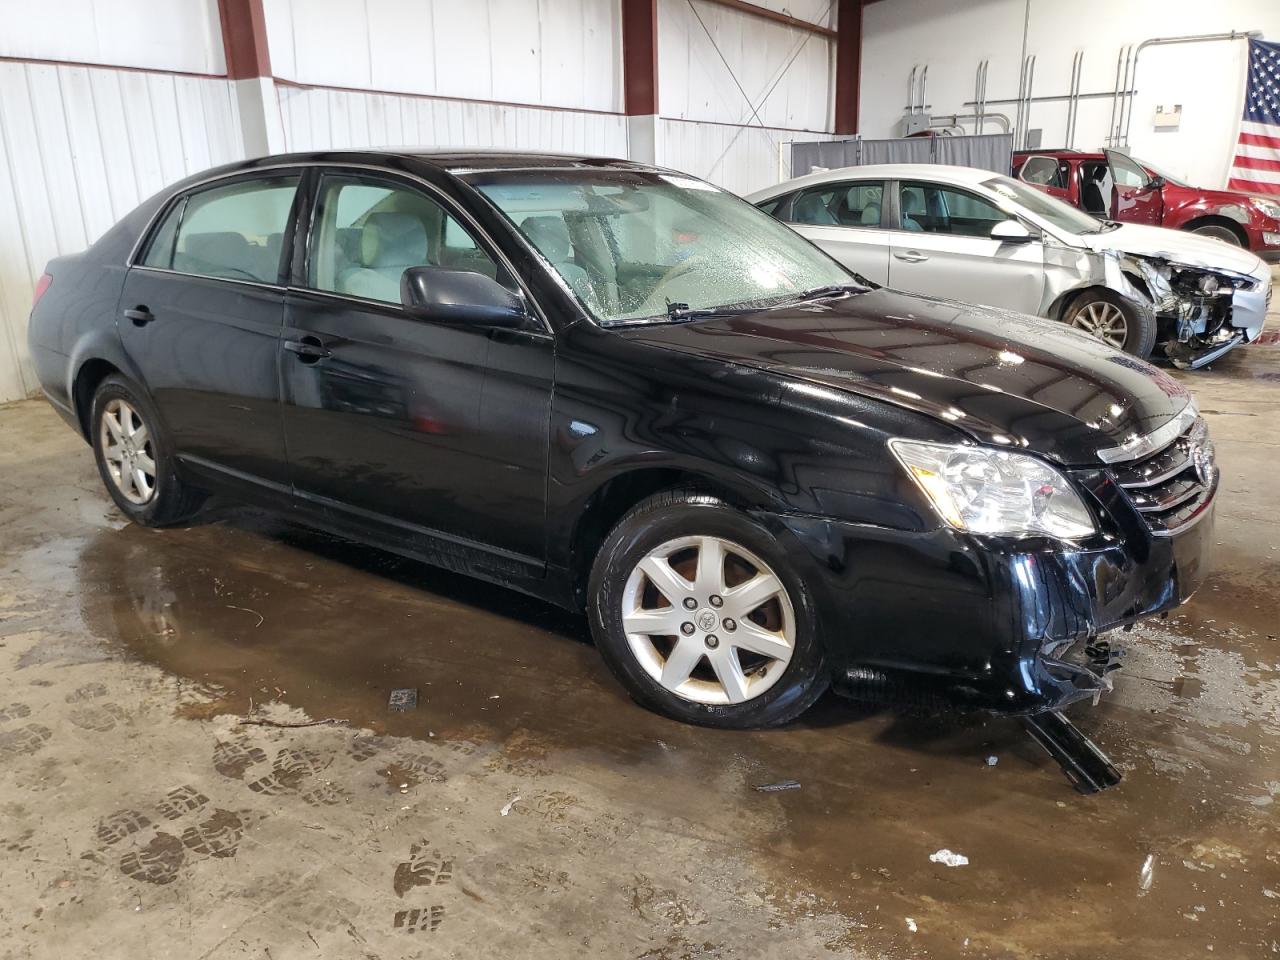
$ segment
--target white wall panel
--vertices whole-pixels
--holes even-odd
[[[270,55],[276,75],[302,84],[345,87],[465,99],[495,100],[603,111],[621,110],[620,0],[386,0],[265,0]]]
[[[659,108],[663,117],[731,123],[762,123],[770,126],[819,131],[830,130],[833,102],[831,97],[835,45],[823,36],[700,0],[660,0],[658,13],[659,33]],[[833,5],[829,0],[808,0],[788,5],[791,15],[830,26]]]
[[[1025,0],[896,0],[867,5],[864,16],[864,54],[860,115],[863,136],[895,136],[907,97],[908,76],[913,65],[929,65],[928,98],[935,116],[972,110],[962,104],[973,99],[974,73],[979,59],[990,58],[987,99],[1011,99],[1017,94],[1025,21],[1029,23],[1025,50],[1037,57],[1033,94],[1062,95],[1068,92],[1072,55],[1083,50],[1082,93],[1111,92],[1115,87],[1117,55],[1122,46],[1150,38],[1258,29],[1270,40],[1280,39],[1280,3],[1230,0],[1208,4],[1198,0],[1075,0],[1067,5],[1053,0],[1030,0],[1029,11]],[[1149,47],[1141,55],[1129,145],[1135,154],[1205,187],[1224,186],[1234,148],[1245,82],[1246,42],[1236,41]],[[1102,147],[1111,127],[1111,99],[1081,99],[1073,146],[1083,149]],[[1033,103],[1028,126],[1041,129],[1045,147],[1065,145],[1066,104]],[[1157,133],[1151,121],[1157,104],[1183,105],[1181,129]],[[988,110],[1014,114],[1011,105],[991,105]]]
[[[832,134],[798,134],[788,130],[753,127],[744,127],[664,119],[662,164],[698,176],[739,194],[752,192],[791,177],[789,140],[832,140]]]
[[[217,0],[42,0],[37,5],[28,0],[0,0],[0,56],[107,64],[152,69],[217,74],[225,72]]]
[[[106,69],[0,62],[0,402],[21,398],[37,388],[26,351],[26,323],[35,281],[50,258],[84,249],[144,198],[184,175],[243,156],[234,102],[226,80]]]
[[[499,148],[558,151],[626,157],[626,119],[620,116],[436,98],[299,87],[281,84],[276,87],[288,150],[401,146]]]

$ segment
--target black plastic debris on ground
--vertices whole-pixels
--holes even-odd
[[[800,782],[793,780],[785,780],[774,783],[759,785],[755,786],[755,791],[767,793],[801,789]]]
[[[390,710],[398,712],[416,709],[418,697],[417,688],[403,688],[391,690],[388,705]]]

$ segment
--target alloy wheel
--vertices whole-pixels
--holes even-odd
[[[1127,320],[1122,310],[1115,305],[1106,301],[1098,300],[1088,304],[1078,311],[1073,318],[1073,326],[1118,349],[1123,349],[1128,335],[1128,327]]]
[[[795,650],[795,616],[792,602],[781,579],[766,563],[739,544],[714,536],[689,536],[668,541],[649,552],[633,567],[622,594],[622,626],[631,651],[646,673],[668,691],[691,701],[707,704],[737,704],[757,698],[779,681]]]
[[[157,475],[154,448],[149,429],[137,410],[125,400],[113,397],[105,406],[100,423],[100,443],[107,470],[116,489],[130,502],[136,505],[145,505],[155,496]]]

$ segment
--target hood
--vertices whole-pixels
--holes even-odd
[[[1094,251],[1113,250],[1140,256],[1160,258],[1174,263],[1213,270],[1221,270],[1248,276],[1256,275],[1263,267],[1262,261],[1251,252],[1216,239],[1183,231],[1145,225],[1125,223],[1115,229],[1099,234],[1081,235],[1079,240]]]
[[[1111,349],[1084,334],[1054,322],[1010,312],[906,294],[883,288],[833,301],[674,324],[645,325],[625,331],[628,338],[661,347],[747,365],[889,403],[929,415],[984,443],[1034,451],[1066,465],[1098,465],[1098,451],[1157,429],[1181,411],[1191,397],[1178,382],[1149,364]]]

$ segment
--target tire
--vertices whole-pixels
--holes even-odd
[[[1109,290],[1092,288],[1075,299],[1063,317],[1064,322],[1093,336],[1110,346],[1143,359],[1149,357],[1155,345],[1158,326],[1153,306],[1123,298]],[[1123,319],[1123,336],[1118,338],[1113,320],[1118,316]],[[1104,335],[1103,326],[1112,332],[1111,336]]]
[[[144,392],[122,376],[112,375],[102,381],[93,397],[90,420],[90,437],[100,476],[107,491],[120,510],[130,519],[144,526],[157,527],[180,522],[195,514],[206,495],[186,483],[175,472],[171,444],[160,427],[154,406]],[[135,471],[126,469],[130,464],[142,471],[143,480],[134,480]],[[123,430],[126,443],[112,443]],[[126,449],[118,461],[115,455],[122,447]]]
[[[1230,228],[1220,224],[1204,224],[1188,231],[1193,233],[1218,239],[1237,247],[1245,246],[1236,232]]]
[[[783,725],[806,711],[828,687],[831,679],[818,635],[813,596],[773,535],[749,516],[710,495],[687,488],[660,492],[636,505],[609,533],[597,554],[590,574],[588,615],[595,642],[608,667],[640,705],[680,721],[714,727],[745,729]],[[627,632],[623,610],[631,611],[630,627],[653,625],[655,633]],[[716,555],[717,544],[727,558],[700,571],[699,563]],[[687,597],[694,598],[693,610],[683,607]],[[751,594],[734,594],[751,583]],[[658,581],[666,582],[666,590],[656,591]],[[715,566],[723,589],[715,586]]]

